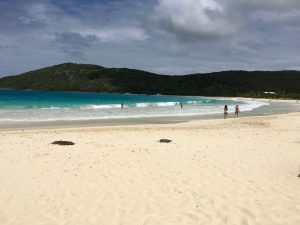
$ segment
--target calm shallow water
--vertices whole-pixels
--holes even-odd
[[[197,97],[150,95],[116,94],[92,93],[66,92],[29,91],[28,91],[0,90],[0,122],[19,122],[42,121],[78,121],[91,120],[114,119],[141,118],[168,117],[178,117],[207,115],[223,113],[223,108],[225,104],[229,106],[229,112],[233,112],[235,104],[239,104],[242,111],[249,111],[268,104],[268,103],[256,101],[237,101],[225,99],[220,99]],[[124,102],[124,108],[121,110],[121,102]],[[179,107],[182,102],[183,108]]]

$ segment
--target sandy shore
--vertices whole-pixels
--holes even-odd
[[[237,97],[233,97],[229,98],[229,99],[241,101],[247,100],[245,101],[252,101],[269,102],[286,103],[295,104],[300,104],[300,100],[296,99],[275,99],[259,98],[253,98]]]
[[[197,225],[201,224],[214,225],[220,224],[239,225],[259,224],[264,225],[300,225],[300,180],[297,176],[300,172],[300,112],[282,115],[222,120],[205,120],[174,124],[119,126],[106,127],[0,131],[0,225],[7,225],[72,225],[76,224],[85,225]],[[75,141],[75,146],[57,146],[50,143],[58,140]],[[168,144],[158,143],[160,138],[167,138],[173,141]]]

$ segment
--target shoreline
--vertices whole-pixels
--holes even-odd
[[[211,124],[215,123],[219,124],[224,123],[228,123],[232,122],[233,124],[241,120],[267,120],[281,116],[285,117],[290,116],[295,116],[300,117],[300,111],[298,112],[293,112],[273,114],[263,115],[250,115],[236,118],[232,117],[228,117],[227,119],[224,119],[223,116],[217,118],[213,116],[199,119],[199,118],[191,120],[176,120],[167,122],[165,121],[160,122],[158,121],[143,121],[145,120],[131,122],[127,121],[122,121],[123,123],[118,122],[103,124],[90,124],[86,123],[80,124],[81,123],[75,124],[60,124],[40,126],[36,126],[18,127],[0,128],[0,134],[8,133],[22,133],[27,131],[30,132],[39,132],[43,131],[47,132],[58,131],[62,132],[67,131],[77,131],[105,129],[110,129],[115,130],[122,129],[126,130],[129,129],[142,128],[146,126],[149,128],[170,127],[174,126],[179,127],[183,127],[186,125],[205,124],[203,123]]]
[[[296,104],[300,103],[300,100],[298,99],[275,99],[259,98],[253,98],[237,97],[232,97],[229,99],[235,100],[233,99],[240,100],[244,100],[255,101],[270,102],[285,103],[289,103]]]
[[[210,120],[214,120],[223,119],[223,112],[216,114],[201,115],[193,116],[181,116],[159,117],[146,117],[136,118],[114,119],[81,120],[73,121],[74,120],[66,121],[58,121],[28,122],[0,123],[0,131],[19,130],[24,130],[31,129],[29,130],[44,129],[42,130],[61,128],[59,129],[68,128],[74,128],[78,127],[80,128],[91,127],[116,126],[139,125],[164,124],[174,124],[195,121]],[[269,105],[260,107],[253,110],[240,113],[240,118],[255,117],[277,115],[300,112],[300,103],[282,102],[275,102],[269,102],[268,101]],[[229,113],[228,119],[234,119],[234,113]],[[241,99],[237,99],[237,101],[241,101]]]

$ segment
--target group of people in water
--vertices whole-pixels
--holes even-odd
[[[224,110],[224,119],[227,119],[228,115],[228,107],[229,106],[225,105]],[[239,111],[240,113],[239,105],[236,105],[235,108],[235,117],[239,117]],[[122,101],[121,105],[121,109],[125,108],[124,107],[124,103]],[[179,104],[182,109],[183,107],[183,105],[180,101],[180,104]]]
[[[228,107],[229,106],[225,105],[224,110],[224,119],[227,119],[228,115]],[[235,108],[235,117],[239,117],[239,111],[240,113],[239,105],[236,105]]]

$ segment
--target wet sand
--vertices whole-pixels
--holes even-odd
[[[218,114],[205,115],[193,116],[175,116],[163,117],[141,118],[114,119],[83,120],[81,121],[62,121],[26,122],[0,122],[0,130],[30,129],[47,129],[81,127],[92,127],[107,126],[130,125],[153,124],[170,124],[201,120],[205,120],[218,119],[223,118],[223,111]],[[251,111],[243,111],[242,106],[240,116],[243,117],[264,116],[282,114],[296,112],[300,112],[300,105],[299,101],[295,100],[279,100],[259,99],[259,101],[269,102],[269,105],[260,107],[255,109]],[[252,99],[238,98],[231,98],[242,101],[244,100],[251,101],[256,101]],[[229,113],[229,118],[233,118],[235,113]]]

